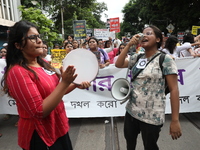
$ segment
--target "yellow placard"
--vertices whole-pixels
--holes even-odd
[[[51,52],[52,58],[51,65],[55,68],[60,68],[62,65],[62,60],[65,58],[66,54],[66,50],[62,49],[52,49]]]
[[[192,26],[192,33],[193,35],[197,35],[198,33],[198,29],[200,29],[200,26]]]

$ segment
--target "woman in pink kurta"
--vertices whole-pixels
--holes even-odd
[[[60,81],[59,75],[55,71],[49,64],[40,57],[43,52],[43,44],[41,38],[35,25],[26,21],[20,21],[10,28],[8,45],[6,61],[7,65],[7,69],[4,76],[4,91],[16,100],[19,115],[18,132],[18,144],[25,150],[47,150],[45,149],[54,150],[72,150],[71,142],[68,133],[69,129],[68,118],[67,118],[62,97],[77,87],[83,89],[88,88],[91,83],[85,82],[78,86],[72,83],[77,76],[75,73],[75,69],[73,66],[69,66],[66,70],[61,71],[62,80]]]

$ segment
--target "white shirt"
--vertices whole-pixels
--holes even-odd
[[[190,43],[188,42],[186,42],[180,46],[176,46],[174,51],[173,54],[170,53],[168,49],[164,48],[165,49],[161,50],[167,54],[171,55],[175,58],[181,57],[180,56],[180,52],[183,51],[187,51],[189,53],[187,50],[191,48],[192,48]]]

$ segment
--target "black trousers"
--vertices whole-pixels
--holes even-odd
[[[39,136],[37,132],[35,131],[34,130],[30,144],[30,150],[73,150],[70,138],[69,139],[69,135],[68,133],[65,135],[57,139],[56,141],[52,146],[48,147]],[[23,150],[25,150],[24,148]]]
[[[127,146],[127,150],[135,150],[136,147],[138,134],[141,132],[144,148],[146,150],[159,150],[157,143],[158,137],[159,139],[159,134],[163,125],[158,125],[158,126],[145,123],[134,118],[127,112],[126,112],[124,124],[124,134],[126,141]]]

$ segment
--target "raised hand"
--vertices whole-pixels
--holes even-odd
[[[76,69],[75,70],[74,66],[70,65],[66,68],[66,70],[61,69],[63,68],[60,69],[61,73],[62,81],[60,82],[63,82],[69,85],[70,84],[76,79],[77,75],[78,74],[74,74]]]

